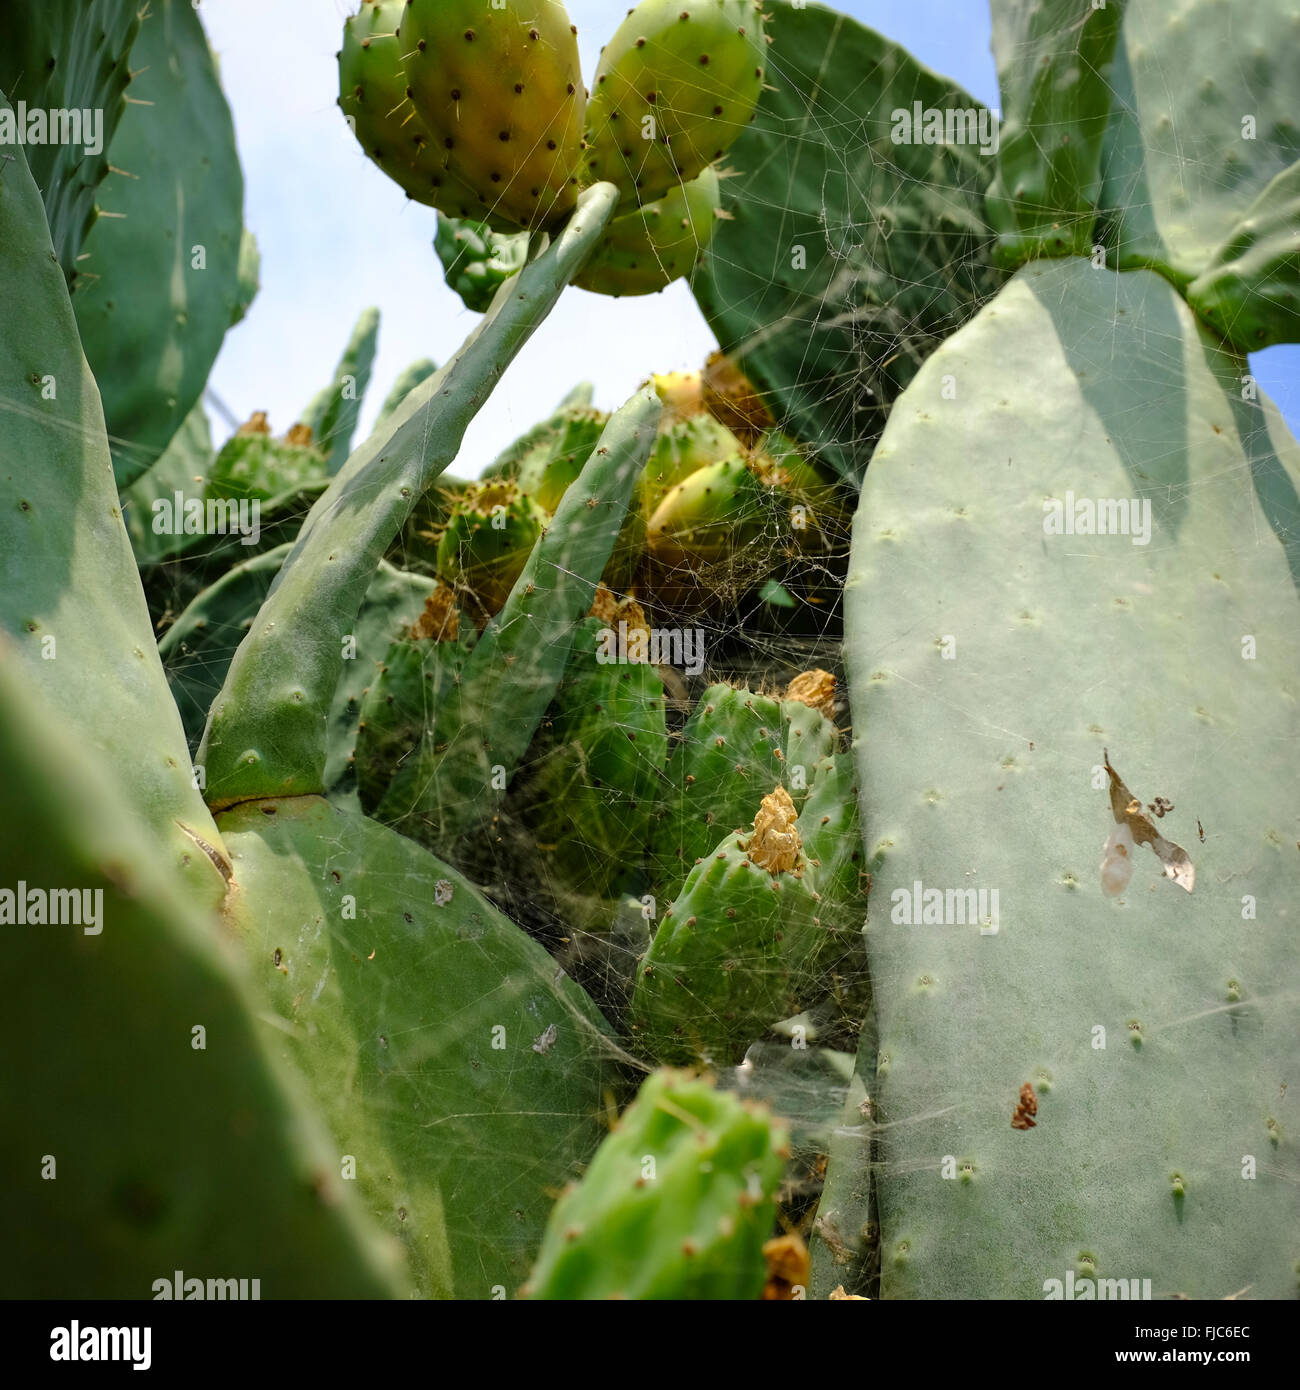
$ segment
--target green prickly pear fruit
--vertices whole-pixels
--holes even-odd
[[[677,612],[707,612],[732,604],[773,571],[784,538],[785,524],[778,509],[779,491],[765,484],[756,467],[741,455],[699,469],[669,491],[649,518],[646,537],[648,591],[658,603]]]
[[[455,218],[439,213],[434,240],[435,250],[443,266],[445,283],[458,294],[468,309],[481,313],[486,312],[501,284],[515,275],[525,264],[529,238],[525,233],[497,233],[485,222]]]
[[[358,793],[363,811],[371,814],[385,795],[399,762],[416,747],[431,716],[445,698],[449,686],[456,681],[478,637],[474,623],[462,620],[452,591],[442,583],[426,599],[424,608],[405,639],[392,643],[377,677],[362,698],[355,755]]]
[[[650,1075],[592,1159],[581,1183],[565,1192],[553,1210],[525,1296],[535,1299],[759,1299],[768,1274],[764,1247],[775,1219],[775,1193],[790,1151],[788,1132],[762,1108],[715,1089],[711,1080],[662,1069]]]
[[[464,597],[476,619],[484,622],[501,610],[546,523],[546,514],[512,482],[494,482],[471,488],[454,509],[439,542],[437,552],[437,575]]]
[[[397,29],[405,9],[404,0],[383,0],[379,3],[364,3],[360,12],[345,21],[342,47],[338,55],[340,90],[338,104],[360,144],[371,160],[415,201],[440,208],[457,217],[482,216],[477,197],[444,168],[440,150],[408,96]]]
[[[569,410],[553,420],[553,428],[519,458],[515,475],[519,487],[548,512],[554,512],[565,492],[577,477],[598,442],[608,420],[606,413],[590,409]]]
[[[619,186],[625,202],[651,203],[700,173],[726,152],[752,119],[762,88],[766,49],[761,6],[756,0],[645,0],[629,13],[601,54],[587,112],[585,171],[590,180],[607,180]]]
[[[268,501],[314,482],[327,480],[329,460],[322,451],[312,444],[310,428],[300,424],[293,426],[283,439],[273,439],[266,412],[257,411],[221,449],[211,468],[207,483],[207,495],[216,498]]]
[[[727,425],[747,446],[754,447],[768,433],[776,427],[776,422],[759,392],[733,359],[720,351],[710,354],[702,374],[702,392],[705,406],[715,418]]]
[[[834,918],[822,921],[822,907],[797,825],[797,812],[789,792],[780,784],[761,801],[749,835],[729,835],[691,871],[672,906],[665,913],[638,974],[631,1005],[632,1028],[649,1055],[664,1063],[736,1064],[768,1027],[800,1011],[819,985],[827,954],[841,952],[845,940]]]
[[[442,167],[473,191],[478,216],[533,229],[552,225],[572,211],[576,203],[586,98],[574,28],[560,0],[493,0],[409,0],[400,20],[399,40],[409,95],[433,139]],[[434,206],[459,216],[456,206],[444,207],[436,189]]]
[[[585,290],[612,296],[640,296],[658,292],[674,281],[691,275],[713,234],[721,206],[717,174],[710,166],[695,179],[671,189],[664,197],[626,214],[611,223],[605,237],[574,283]]]
[[[654,665],[624,658],[616,637],[645,623],[634,602],[618,607],[607,589],[601,590],[603,615],[585,619],[578,630],[564,678],[555,695],[541,739],[533,746],[538,755],[526,785],[520,788],[521,818],[532,843],[534,863],[544,864],[551,892],[569,922],[592,931],[610,926],[614,901],[640,868],[649,836],[667,748],[663,683]]]
[[[797,676],[783,700],[720,683],[707,689],[681,731],[666,770],[667,787],[661,799],[661,812],[651,845],[652,880],[656,894],[665,902],[675,897],[691,869],[718,844],[719,838],[752,822],[762,788],[783,784],[797,806],[803,804],[825,760],[835,752],[839,740],[827,710],[834,708],[834,678],[824,671]]]
[[[743,455],[743,446],[732,432],[707,414],[683,412],[673,419],[666,413],[650,459],[645,470],[646,505],[651,515],[673,487],[707,466]],[[689,402],[691,398],[689,379],[679,387],[664,388],[679,392],[679,398]],[[656,379],[655,391],[663,396]]]

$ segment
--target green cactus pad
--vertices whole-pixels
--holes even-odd
[[[318,393],[303,413],[302,422],[311,430],[312,438],[327,455],[329,476],[336,475],[351,454],[353,438],[372,374],[377,348],[380,314],[377,308],[368,308],[361,313],[337,367],[331,385]]]
[[[733,145],[753,115],[760,94],[767,57],[761,5],[754,0],[643,0],[629,13],[602,51],[587,112],[585,167],[588,178],[609,180],[621,187],[623,203],[650,204],[699,175]]]
[[[1010,270],[1036,257],[1091,254],[1093,227],[1102,178],[1102,148],[1112,105],[1112,65],[1124,15],[1124,0],[1096,7],[1074,0],[993,0],[993,47],[1003,102],[998,170],[988,195],[989,218],[999,237],[994,256]]]
[[[105,213],[88,233],[78,259],[73,304],[84,349],[101,392],[119,485],[125,486],[155,463],[199,400],[226,333],[246,301],[240,283],[244,190],[232,118],[200,18],[191,0],[152,0],[131,51],[131,101],[109,146],[111,168],[96,196]]]
[[[1073,259],[1032,264],[927,363],[896,408],[865,480],[846,604],[848,661],[873,899],[867,934],[880,1043],[865,1038],[858,1068],[881,1122],[828,1177],[827,1206],[878,1174],[884,1297],[1042,1299],[1085,1252],[1098,1279],[1150,1279],[1153,1296],[1293,1298],[1300,1243],[1295,1154],[1273,1149],[1267,1124],[1300,1048],[1293,918],[1297,831],[1293,766],[1278,753],[1296,743],[1300,562],[1294,537],[1300,449],[1272,407],[1248,397],[1246,361],[1220,348],[1165,279],[1149,272],[1106,273]],[[1106,897],[1098,865],[1118,815],[1103,764],[1105,752],[1141,806],[1174,805],[1154,826],[1186,853],[1196,874],[1189,894],[1140,843],[1127,890]],[[1022,1086],[1038,1092],[1035,1125],[1020,1122]],[[970,1182],[945,1176],[944,1156],[974,1165]],[[960,382],[958,401],[942,401],[944,377]]]
[[[1210,265],[1186,289],[1191,307],[1237,351],[1250,352],[1280,342],[1300,342],[1300,244],[1296,235],[1300,224],[1300,161],[1278,175],[1262,192],[1215,255]]]
[[[934,347],[971,315],[1003,279],[991,263],[983,194],[993,172],[992,157],[973,144],[894,143],[895,112],[972,112],[978,120],[992,116],[962,88],[917,63],[906,51],[845,15],[820,4],[765,0],[771,39],[766,64],[770,75],[753,122],[727,155],[733,176],[722,183],[724,213],[692,291],[722,348],[761,391],[780,424],[833,472],[857,484],[893,401]]]
[[[666,1070],[652,1073],[595,1155],[582,1182],[559,1200],[548,1223],[545,1240],[526,1292],[533,1299],[597,1300],[602,1299],[758,1299],[768,1273],[763,1249],[775,1218],[775,1192],[788,1154],[786,1129],[760,1108],[714,1089],[709,1081]]]
[[[5,0],[0,6],[0,31],[5,37],[0,53],[0,89],[15,106],[24,101],[29,111],[102,112],[103,147],[92,156],[85,145],[57,139],[24,145],[24,153],[43,196],[54,249],[70,285],[75,282],[83,239],[100,216],[95,197],[108,171],[110,145],[126,107],[126,91],[132,79],[131,50],[140,28],[142,10],[137,0],[44,0],[36,5],[24,0]],[[0,141],[0,149],[16,143],[7,133]]]
[[[403,1293],[398,1251],[375,1233],[341,1175],[337,1151],[274,1059],[253,1019],[250,994],[215,920],[182,894],[159,864],[158,843],[140,829],[138,811],[121,797],[108,766],[51,717],[5,638],[0,639],[0,882],[8,895],[63,889],[78,906],[89,904],[96,924],[4,926],[10,988],[0,1022],[0,1045],[25,1061],[5,1079],[7,1140],[0,1155],[0,1177],[9,1200],[0,1293],[6,1298],[147,1300],[180,1267],[189,1278],[257,1278],[262,1298],[384,1298]]]
[[[54,256],[41,197],[20,153],[5,168],[0,208],[0,399],[9,402],[4,433],[6,465],[0,476],[0,629],[14,639],[12,657],[54,718],[118,771],[118,791],[161,842],[157,856],[185,878],[196,902],[213,904],[224,895],[225,881],[206,845],[220,858],[220,837],[195,785],[181,723],[166,684],[116,491],[98,391],[83,355],[63,274]]]
[[[262,503],[326,480],[328,460],[326,452],[307,437],[300,443],[289,437],[273,438],[263,415],[259,412],[221,448],[209,471],[206,490],[207,497],[256,500]]]
[[[1291,0],[1263,0],[1245,7],[1212,0],[1128,0],[1113,79],[1115,100],[1102,158],[1100,241],[1112,266],[1157,268],[1181,288],[1216,264],[1219,250],[1233,239],[1243,218],[1276,177],[1300,159],[1300,126],[1288,76],[1300,68],[1300,32]]]
[[[780,785],[761,802],[751,830],[727,836],[692,869],[671,907],[664,914],[650,948],[639,969],[630,1011],[634,1038],[656,1060],[667,1063],[704,1062],[716,1066],[739,1064],[748,1048],[768,1027],[799,1012],[823,992],[826,973],[850,945],[843,902],[822,898],[816,870],[804,850],[797,811],[790,795]],[[853,822],[850,809],[840,813],[840,823]],[[820,826],[823,846],[828,842],[827,826]]]
[[[491,217],[505,223],[534,229],[553,225],[575,208],[586,98],[574,29],[560,0],[504,0],[488,5],[476,0],[409,0],[400,17],[399,42],[408,95],[431,137],[440,165],[476,199],[468,212],[435,187],[432,205],[454,216]]]
[[[500,611],[523,570],[548,518],[531,498],[511,483],[487,483],[471,489],[464,499],[455,505],[438,545],[437,568],[439,577],[463,594],[467,605],[483,622]]]
[[[800,806],[838,741],[833,725],[820,712],[797,700],[780,700],[723,684],[707,688],[680,734],[666,766],[667,783],[652,843],[652,877],[656,893],[663,902],[671,901],[698,860],[707,856],[727,833],[751,825],[761,799],[780,783]]]
[[[658,292],[674,281],[692,275],[712,237],[720,205],[717,174],[710,166],[695,179],[673,188],[658,201],[649,203],[615,220],[575,284],[588,291],[613,296],[641,296]]]
[[[663,683],[654,665],[619,659],[616,624],[590,617],[580,626],[564,676],[532,753],[537,759],[511,802],[520,801],[519,817],[528,835],[530,858],[569,921],[593,929],[608,926],[613,916],[613,900],[624,885],[636,881],[650,834],[667,748]]]
[[[343,1154],[354,1159],[357,1188],[380,1230],[401,1240],[421,1295],[489,1299],[518,1289],[538,1248],[554,1191],[576,1176],[597,1146],[603,1089],[618,1079],[608,1027],[583,992],[557,974],[555,962],[458,874],[400,835],[317,797],[248,803],[221,815],[240,887],[233,914],[263,1007],[275,1022],[267,1035],[307,1086]]]

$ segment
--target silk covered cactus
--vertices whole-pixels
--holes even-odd
[[[336,74],[303,101],[351,162],[358,217],[407,219],[412,260],[349,246],[355,275],[417,307],[417,331],[467,322],[464,344],[389,377],[374,409],[380,312],[363,308],[305,402],[268,376],[234,414],[209,375],[226,332],[257,333],[257,281],[283,275],[283,237],[245,228],[244,182],[206,14],[180,0],[0,0],[0,928],[6,932],[6,1295],[128,1300],[257,1282],[259,1298],[604,1299],[1294,1299],[1300,1286],[1300,1171],[1287,1098],[1300,1053],[1295,912],[1300,450],[1248,352],[1299,342],[1300,30],[1288,0],[991,0],[999,113],[847,14],[795,0],[641,0],[586,49],[560,0],[368,0],[343,19]],[[697,371],[645,327],[695,310],[718,340]],[[552,407],[523,413],[548,352],[587,377]],[[315,211],[342,197],[307,145],[295,170]],[[310,346],[320,307],[294,282],[295,352]],[[276,80],[317,83],[299,60]]]

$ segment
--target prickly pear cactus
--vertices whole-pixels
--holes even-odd
[[[766,52],[762,6],[755,0],[643,0],[629,13],[602,51],[587,113],[585,165],[588,178],[610,180],[621,188],[624,202],[651,204],[682,183],[691,181],[729,149],[751,119],[762,87]]]
[[[554,224],[575,208],[586,98],[574,29],[560,0],[505,0],[488,6],[475,0],[409,0],[400,17],[398,37],[407,90],[419,118],[432,137],[439,164],[476,199],[468,213],[436,187],[429,202],[453,216],[489,216],[517,227],[538,228]]]
[[[1254,398],[1245,361],[1217,343],[1164,278],[1148,270],[1116,274],[1076,258],[1026,266],[991,306],[933,355],[899,403],[865,480],[847,599],[848,650],[865,840],[873,878],[868,941],[880,1038],[864,1040],[858,1068],[879,1122],[829,1177],[827,1216],[879,1171],[882,1293],[896,1297],[1043,1297],[1068,1277],[1150,1280],[1156,1296],[1225,1297],[1250,1284],[1258,1297],[1294,1297],[1299,1205],[1281,1098],[1300,1046],[1293,945],[1295,812],[1291,774],[1273,751],[1294,741],[1300,610],[1294,521],[1300,450],[1270,406]],[[1129,816],[1140,831],[1128,886],[1097,867],[1117,823]],[[940,403],[946,378],[960,382],[959,400]],[[1134,793],[1112,795],[1111,763]]]
[[[774,1194],[788,1150],[788,1133],[764,1111],[687,1074],[665,1070],[652,1073],[592,1160],[581,1183],[558,1201],[525,1293],[533,1299],[631,1299],[759,1298],[768,1272],[764,1249],[774,1216]]]

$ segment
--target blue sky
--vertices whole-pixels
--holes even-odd
[[[381,309],[380,350],[363,426],[368,425],[393,380],[410,361],[427,356],[442,364],[478,321],[445,286],[431,242],[435,214],[410,202],[363,155],[337,109],[337,53],[344,17],[358,7],[350,0],[202,0],[201,9],[233,110],[246,181],[246,217],[262,251],[262,290],[246,320],[229,334],[213,375],[212,388],[240,419],[265,408],[276,431],[285,430],[329,377],[359,311],[371,304]],[[572,288],[518,358],[470,430],[454,473],[472,477],[506,444],[542,416],[580,379],[596,383],[598,404],[613,409],[651,372],[696,368],[715,345],[687,287],[680,282],[658,296],[614,301]],[[999,104],[987,5],[978,0],[841,0],[838,8],[903,44],[923,63],[956,79],[984,103]],[[1257,377],[1297,428],[1300,424],[1300,347],[1275,348],[1253,359]],[[594,72],[597,52],[627,10],[623,0],[566,0],[582,48],[584,72]],[[227,425],[214,416],[214,435],[224,439]]]

